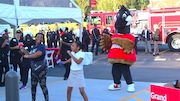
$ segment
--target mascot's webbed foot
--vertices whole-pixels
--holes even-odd
[[[109,85],[108,90],[112,91],[119,90],[121,89],[121,85],[120,84],[116,84],[112,83],[113,84]]]
[[[109,51],[109,50],[111,47],[112,43],[110,35],[105,34],[105,36],[104,34],[101,38],[100,45],[104,51]]]

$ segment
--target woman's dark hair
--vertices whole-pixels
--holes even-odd
[[[35,36],[36,38],[38,34],[39,36],[39,34],[43,36],[45,36],[41,33],[37,33]]]
[[[83,27],[83,31],[86,31],[86,27]]]
[[[35,36],[36,39],[37,35],[42,35],[43,37],[42,43],[43,41],[44,43],[44,34],[42,33],[37,33]]]
[[[85,47],[85,46],[82,42],[78,41],[73,42],[77,44],[77,46],[79,46],[81,50],[82,48],[82,51]]]
[[[60,27],[60,32],[64,32],[63,31]]]

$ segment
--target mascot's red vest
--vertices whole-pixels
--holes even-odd
[[[119,63],[131,65],[135,62],[136,62],[136,53],[134,49],[134,41],[135,39],[133,35],[129,34],[114,34],[111,38],[112,43],[111,46],[111,47],[108,54],[108,61],[111,63]]]

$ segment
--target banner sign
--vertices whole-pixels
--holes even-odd
[[[162,86],[154,85],[150,85],[150,101],[180,101],[180,89],[166,87]]]

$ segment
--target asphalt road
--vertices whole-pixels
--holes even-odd
[[[144,48],[142,45],[138,46],[137,62],[132,66],[131,65],[131,70],[132,76],[134,81],[153,82],[169,82],[178,79],[180,79],[180,52],[173,52],[169,51],[167,45],[160,45],[160,55],[158,56],[152,56],[152,54],[145,54],[144,52]],[[105,54],[99,54],[98,56],[94,56],[93,62],[94,63],[88,66],[84,66],[85,77],[87,78],[98,79],[105,79],[110,80],[112,79],[111,70],[112,65],[107,61],[107,54],[103,53]],[[54,76],[63,77],[65,70],[63,66],[61,67],[57,66],[54,68],[49,69],[48,74],[50,76]]]

